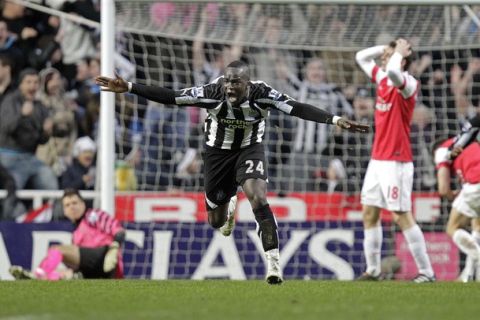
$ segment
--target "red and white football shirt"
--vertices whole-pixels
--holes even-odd
[[[387,160],[405,162],[412,162],[413,160],[410,139],[410,126],[417,97],[418,87],[418,81],[406,72],[402,73],[404,78],[404,82],[402,86],[397,88],[391,82],[384,71],[377,66],[372,69],[372,81],[377,84],[376,94],[375,117],[375,134],[372,153],[372,159],[379,160]]]
[[[447,156],[449,147],[454,143],[454,139],[452,138],[442,143],[435,153],[435,162],[437,171],[441,167],[447,167],[461,178],[463,183],[476,184],[480,183],[480,143],[475,142],[466,147],[454,160],[453,163]]]

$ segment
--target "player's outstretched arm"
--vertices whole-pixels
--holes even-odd
[[[334,124],[343,129],[353,132],[358,132],[365,133],[369,132],[370,126],[363,124],[344,118],[334,115],[324,110],[309,104],[303,103],[297,101],[291,100],[287,102],[292,108],[290,115],[296,116],[305,120],[314,121],[319,123]]]
[[[105,91],[119,93],[130,92],[137,95],[141,96],[149,100],[157,102],[164,104],[176,104],[175,99],[175,91],[171,89],[161,87],[151,86],[142,85],[128,82],[116,74],[116,78],[111,78],[104,76],[100,76],[96,78],[96,84],[100,85],[102,91]]]

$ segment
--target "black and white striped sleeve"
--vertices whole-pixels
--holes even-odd
[[[478,115],[472,118],[467,121],[462,129],[462,133],[455,137],[454,144],[449,148],[452,149],[458,147],[466,148],[470,144],[476,140],[480,142],[480,134],[479,136],[480,128],[480,115]]]
[[[195,106],[203,108],[215,107],[219,103],[223,100],[223,94],[222,85],[218,83],[212,83],[202,86],[187,88],[181,90],[175,91],[175,104],[180,106],[182,105]]]
[[[179,90],[174,90],[162,87],[141,85],[142,84],[132,84],[131,93],[141,96],[149,100],[164,104],[183,106],[196,106],[206,108],[221,101],[222,94],[221,85],[215,83],[197,87],[186,88]]]
[[[265,86],[256,99],[256,101],[264,105],[270,106],[290,115],[298,117],[307,120],[322,123],[332,124],[332,122],[334,115],[327,111],[309,104],[299,102],[285,94],[279,92],[265,84]]]

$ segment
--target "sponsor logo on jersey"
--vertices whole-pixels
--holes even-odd
[[[219,123],[231,129],[244,129],[249,127],[250,125],[251,124],[247,121],[235,119],[229,119],[221,118],[220,120],[219,118]]]
[[[385,112],[390,110],[392,106],[392,103],[388,103],[380,104],[382,103],[377,103],[375,106],[376,109],[380,111]]]

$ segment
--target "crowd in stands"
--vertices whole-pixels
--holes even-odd
[[[435,190],[435,174],[429,146],[440,135],[453,134],[467,118],[479,111],[480,49],[437,49],[445,43],[442,6],[436,6],[415,20],[410,20],[421,8],[413,12],[406,6],[346,6],[233,4],[184,4],[153,2],[149,4],[150,19],[133,19],[136,11],[120,8],[119,26],[127,21],[142,30],[142,22],[155,27],[162,37],[129,32],[118,42],[115,63],[118,72],[127,80],[178,88],[208,83],[220,75],[228,62],[241,58],[252,66],[252,79],[260,79],[295,98],[361,122],[372,123],[376,95],[355,64],[353,53],[358,47],[378,43],[386,43],[400,35],[407,37],[416,30],[410,39],[415,46],[426,48],[416,52],[417,59],[409,71],[421,81],[419,104],[415,109],[412,130],[416,174],[414,190]],[[53,15],[48,15],[5,0],[0,14],[0,188],[8,191],[0,216],[0,220],[12,220],[27,209],[15,196],[15,189],[94,189],[100,101],[100,91],[93,79],[100,74],[99,30]],[[116,149],[118,165],[117,189],[122,190],[202,190],[202,127],[205,111],[192,108],[174,109],[127,95],[116,97]],[[280,193],[292,191],[359,192],[369,158],[372,136],[338,131],[333,128],[272,112],[266,137],[268,147],[270,190]],[[480,32],[471,19],[456,6],[452,6],[452,44],[477,42]],[[54,9],[80,16],[96,22],[100,21],[99,0],[65,1],[44,1]],[[340,43],[351,50],[336,51],[331,47]],[[191,34],[190,38],[183,40],[175,38],[175,34]],[[322,45],[329,49],[317,49]]]

